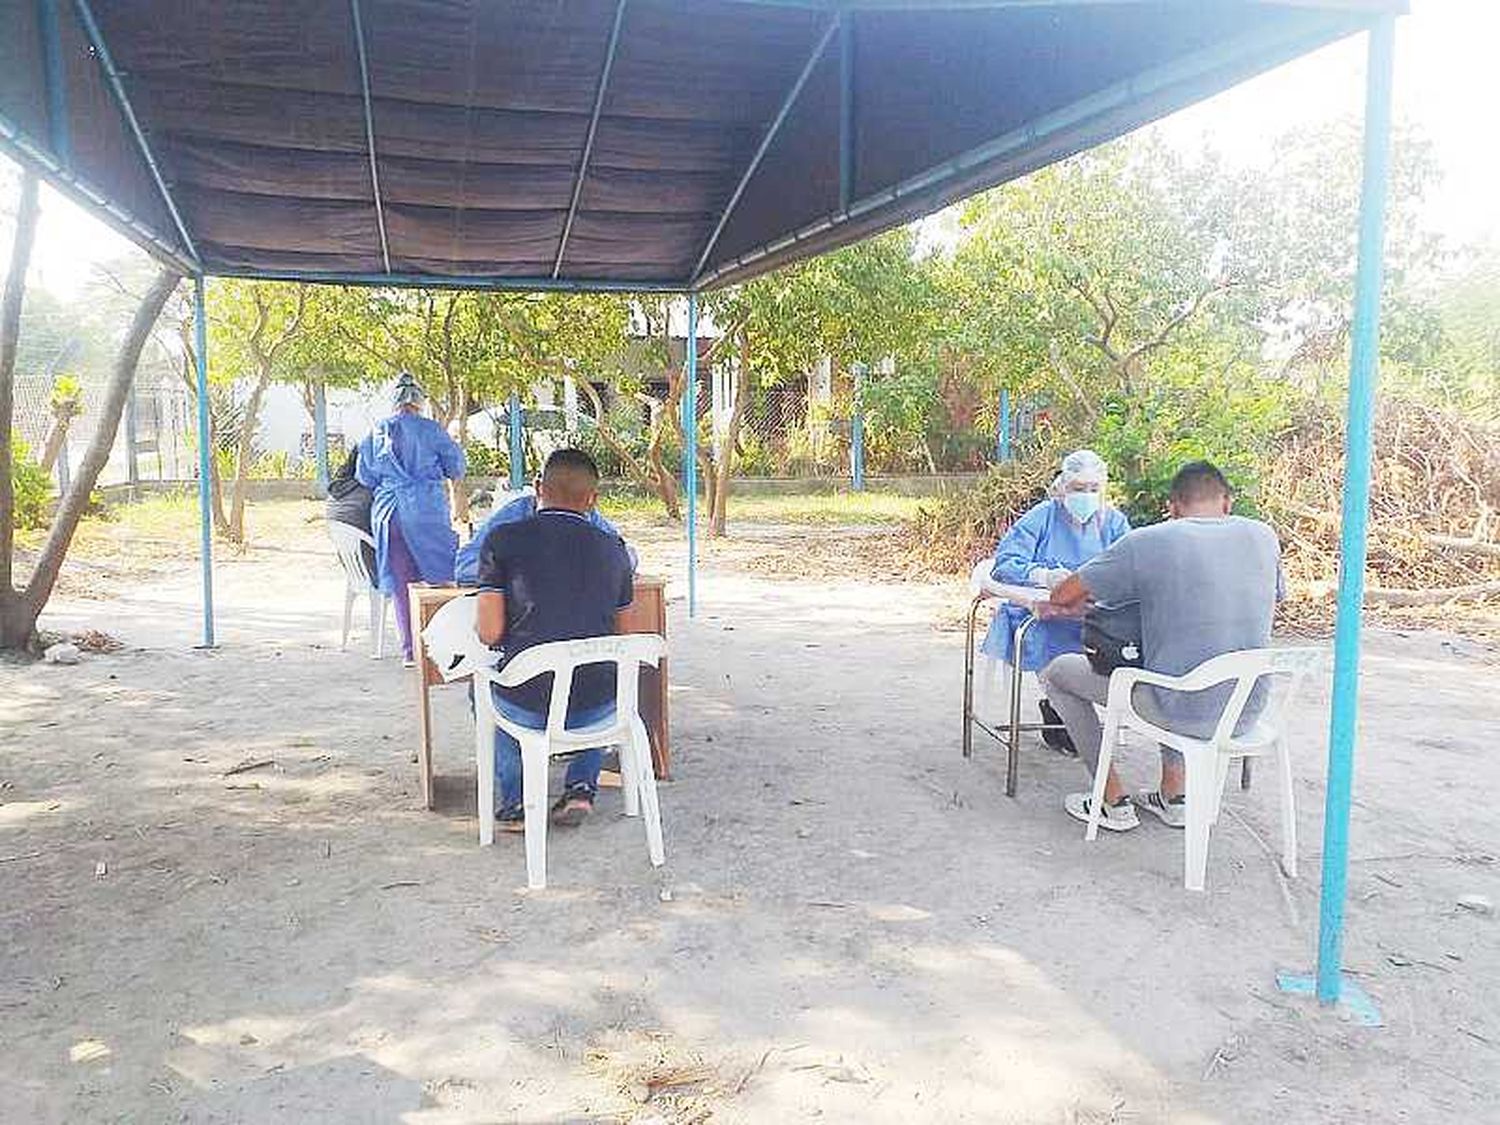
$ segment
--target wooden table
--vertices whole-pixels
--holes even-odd
[[[449,600],[473,592],[473,587],[409,585],[416,671],[419,722],[418,761],[424,807],[433,808],[433,785],[430,687],[447,683],[427,656],[421,633],[436,611]],[[669,776],[668,662],[664,655],[658,668],[642,667],[639,709],[649,733],[655,775],[662,780]],[[620,612],[619,628],[622,633],[654,633],[666,638],[665,579],[639,575],[634,578],[634,601]]]

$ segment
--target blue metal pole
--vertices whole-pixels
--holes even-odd
[[[326,495],[330,479],[327,418],[326,388],[322,382],[316,382],[313,389],[314,405],[314,436],[316,471],[316,482],[319,495]]]
[[[519,490],[525,487],[525,455],[521,400],[518,393],[513,392],[509,397],[508,408],[510,476],[510,486],[512,490]]]
[[[195,278],[194,326],[197,372],[197,385],[200,523],[200,554],[202,573],[203,607],[203,647],[213,647],[215,642],[213,596],[212,523],[212,488],[210,418],[208,378],[206,318],[206,282],[201,274]]]
[[[1002,463],[1010,461],[1011,457],[1011,421],[1010,398],[1008,389],[1002,389],[1000,393],[999,406],[999,422],[997,428],[997,444],[996,448],[997,460]]]
[[[863,491],[865,482],[864,429],[862,405],[863,383],[866,368],[864,364],[856,363],[851,368],[854,382],[853,403],[851,417],[851,465],[852,489],[856,492]]]
[[[686,385],[681,405],[684,440],[682,471],[686,496],[686,530],[688,553],[688,602],[690,618],[696,615],[697,558],[696,551],[697,465],[698,302],[696,293],[688,293],[688,329],[686,345]]]
[[[1394,19],[1386,16],[1371,30],[1369,42],[1363,173],[1352,342],[1341,541],[1341,563],[1338,596],[1324,832],[1320,924],[1316,992],[1320,1001],[1328,1005],[1339,1000],[1353,763],[1357,723],[1359,658],[1372,452],[1372,430],[1379,355],[1379,321],[1383,263],[1384,219],[1390,136]]]

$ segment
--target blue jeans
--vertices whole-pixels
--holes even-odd
[[[499,791],[497,803],[500,812],[519,809],[523,804],[522,763],[519,742],[497,724],[494,741],[495,771]],[[596,793],[602,761],[602,749],[591,749],[575,754],[569,761],[565,778],[565,790],[586,790],[591,796]],[[537,730],[546,729],[546,716],[517,706],[494,690],[493,697],[496,709],[512,722]],[[612,701],[596,707],[575,711],[569,715],[566,726],[570,730],[602,723],[614,718],[615,708]]]

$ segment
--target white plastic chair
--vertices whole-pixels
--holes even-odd
[[[341,651],[346,650],[351,627],[353,604],[360,593],[369,593],[369,618],[373,649],[372,658],[383,658],[386,609],[391,599],[379,590],[378,580],[369,570],[362,547],[367,546],[374,550],[375,543],[372,537],[358,528],[341,522],[329,520],[327,526],[346,580]]]
[[[643,816],[650,860],[654,867],[665,863],[659,803],[647,730],[639,714],[638,697],[641,665],[657,666],[665,653],[665,639],[653,633],[595,637],[537,645],[519,654],[498,672],[451,642],[457,622],[465,620],[471,633],[477,616],[477,597],[461,597],[448,602],[434,615],[423,634],[426,641],[445,635],[454,655],[438,659],[438,666],[449,679],[472,674],[476,717],[475,743],[480,846],[494,844],[495,786],[494,732],[496,725],[511,734],[521,746],[528,887],[539,889],[546,887],[547,795],[550,757],[596,748],[618,746],[625,815]],[[615,664],[616,680],[613,718],[593,726],[568,730],[566,719],[574,671],[579,665]],[[492,686],[516,687],[549,672],[553,678],[546,729],[524,727],[506,718],[494,705]]]
[[[1111,675],[1100,756],[1095,775],[1086,840],[1095,840],[1114,748],[1125,729],[1182,753],[1186,772],[1185,885],[1188,890],[1204,890],[1209,832],[1218,817],[1231,760],[1272,754],[1277,760],[1280,790],[1283,868],[1290,878],[1297,875],[1295,809],[1290,755],[1284,730],[1284,716],[1303,679],[1323,664],[1322,650],[1310,648],[1270,649],[1234,651],[1210,659],[1183,676],[1171,676],[1139,669],[1118,669]],[[1229,683],[1234,685],[1211,738],[1193,738],[1164,728],[1143,717],[1134,707],[1133,690],[1140,684],[1176,691],[1194,692]],[[1269,681],[1265,707],[1243,734],[1234,734],[1255,686],[1263,677]]]

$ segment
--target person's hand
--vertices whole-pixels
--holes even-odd
[[[1027,571],[1027,580],[1030,585],[1040,587],[1051,588],[1048,582],[1048,577],[1051,572],[1048,568],[1041,566],[1036,566]]]
[[[1071,575],[1072,571],[1067,568],[1058,567],[1046,570],[1042,584],[1046,586],[1049,591],[1054,590]]]

